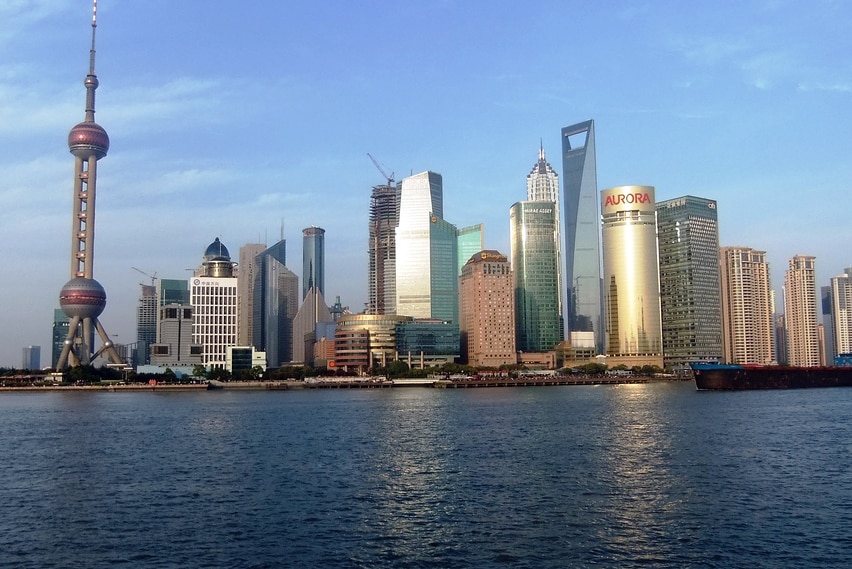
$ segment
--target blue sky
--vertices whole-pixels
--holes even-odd
[[[301,274],[301,229],[314,224],[326,229],[326,295],[359,312],[366,300],[367,212],[371,186],[384,181],[367,152],[398,178],[429,169],[444,175],[444,217],[460,226],[484,222],[486,247],[508,252],[508,208],[525,197],[525,181],[542,143],[553,166],[561,172],[560,127],[595,118],[599,189],[626,184],[654,185],[659,200],[690,194],[719,200],[721,244],[749,246],[769,252],[774,288],[780,290],[788,258],[800,253],[817,256],[819,286],[852,264],[852,234],[849,227],[852,134],[852,4],[838,0],[791,1],[639,2],[432,0],[353,2],[101,0],[98,7],[96,119],[111,136],[110,154],[99,162],[94,271],[110,297],[101,321],[118,342],[135,342],[135,306],[144,277],[130,267],[166,278],[187,278],[212,240],[218,236],[235,257],[244,243],[277,241],[283,223],[289,267]],[[59,291],[69,277],[73,158],[67,150],[67,131],[83,118],[92,4],[87,0],[13,0],[0,5],[0,165],[0,239],[5,243],[0,366],[20,366],[23,345],[41,344],[43,365],[49,363],[51,322]]]

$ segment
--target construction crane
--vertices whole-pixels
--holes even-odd
[[[157,278],[157,274],[156,272],[152,275],[150,275],[140,269],[135,267],[131,267],[131,268],[140,273],[146,276],[151,279],[151,287],[155,286],[155,282]]]
[[[367,154],[368,156],[379,171],[385,178],[388,186],[393,186],[394,181],[394,171],[389,176],[379,164],[373,156],[368,152]]]

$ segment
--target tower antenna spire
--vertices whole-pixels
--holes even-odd
[[[92,32],[92,39],[90,53],[90,64],[89,75],[95,75],[95,35],[97,24],[97,0],[93,0]]]

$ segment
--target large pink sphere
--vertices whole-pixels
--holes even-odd
[[[76,156],[87,160],[90,156],[94,155],[99,159],[103,157],[107,154],[109,147],[109,138],[106,132],[101,126],[94,122],[83,122],[74,126],[69,133],[68,142],[70,152]]]
[[[81,318],[95,318],[103,312],[107,299],[105,289],[95,280],[82,277],[76,277],[67,282],[62,288],[59,296],[60,306],[69,318],[77,316]]]

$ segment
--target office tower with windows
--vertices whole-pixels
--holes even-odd
[[[324,286],[324,240],[325,230],[318,227],[312,226],[303,230],[303,263],[302,286],[302,299],[305,298],[310,290],[315,288],[323,295],[325,291]]]
[[[234,275],[236,264],[232,262],[228,250],[217,238],[206,248],[200,273],[192,279],[190,291],[190,302],[193,308],[192,343],[202,346],[201,363],[208,368],[218,368],[225,369],[227,364],[227,347],[237,345],[238,310],[237,279]]]
[[[68,334],[70,321],[68,315],[61,309],[54,309],[54,316],[52,326],[51,364],[51,367],[55,369],[64,345],[64,341]]]
[[[461,275],[463,267],[470,258],[484,249],[484,233],[482,224],[477,224],[463,228],[457,230],[457,245],[458,253],[457,257],[458,263],[458,275]]]
[[[564,235],[565,271],[563,281],[567,289],[565,316],[566,337],[570,338],[570,331],[594,332],[597,352],[603,354],[605,325],[603,320],[602,299],[600,225],[596,170],[594,120],[590,120],[562,128],[563,194],[562,208],[565,222],[561,229]]]
[[[556,223],[555,237],[557,250],[557,278],[559,294],[559,308],[560,328],[564,338],[564,318],[565,290],[563,280],[563,270],[564,261],[562,253],[563,244],[561,227],[562,223],[561,218],[559,176],[553,168],[546,160],[546,155],[542,145],[540,146],[538,160],[527,178],[527,201],[549,201],[554,203]]]
[[[458,323],[458,228],[443,219],[443,199],[442,178],[440,174],[428,171],[404,178],[401,183],[399,224],[396,231],[396,314],[418,318],[431,318]]]
[[[511,205],[510,213],[511,264],[514,286],[516,337],[516,350],[526,352],[543,352],[553,350],[562,337],[558,310],[559,296],[557,271],[558,263],[556,239],[556,214],[554,201],[522,201]]]
[[[150,346],[156,342],[157,336],[157,319],[158,315],[157,294],[155,284],[149,285],[141,284],[141,293],[138,300],[136,325],[137,323],[137,349],[136,356],[137,358],[136,365],[142,365],[150,363]]]
[[[785,274],[785,316],[788,363],[794,366],[806,366],[811,367],[820,365],[820,358],[816,296],[815,256],[797,255],[789,260],[788,269]]]
[[[836,348],[838,344],[836,338],[833,295],[834,283],[830,285],[821,287],[820,292],[820,306],[822,317],[822,322],[824,329],[824,351],[826,359],[826,365],[832,365],[835,357],[839,354]],[[847,269],[847,273],[837,278],[849,277],[849,269]]]
[[[769,264],[766,259],[766,252],[746,247],[730,246],[720,248],[722,295],[723,339],[724,359],[726,363],[745,364],[769,364],[775,362],[774,304],[770,282]]]
[[[314,346],[319,337],[318,330],[322,324],[333,323],[333,318],[321,292],[315,288],[311,288],[292,321],[293,338],[292,343],[292,361],[310,366],[314,365]]]
[[[392,177],[387,183],[373,187],[370,202],[368,259],[368,300],[366,314],[393,314],[395,310],[396,283],[396,255],[395,234],[399,221],[399,186],[392,186]]]
[[[824,291],[823,312],[824,320],[827,329],[830,328],[830,335],[833,341],[833,349],[829,354],[829,363],[833,364],[835,356],[852,353],[852,268],[846,268],[843,274],[831,278],[830,284],[829,291]],[[825,299],[825,292],[830,296]],[[828,330],[825,336],[829,336]]]
[[[704,361],[717,362],[722,360],[722,327],[717,204],[715,200],[691,196],[686,196],[660,202],[656,204],[657,217],[664,362],[667,367],[682,368],[693,362]]]
[[[243,346],[255,345],[253,337],[254,301],[255,282],[258,270],[256,263],[257,256],[267,248],[266,244],[256,243],[251,243],[241,246],[239,252],[239,262],[237,274],[237,281],[239,304],[238,345]]]
[[[497,367],[516,363],[514,284],[511,267],[507,256],[493,250],[484,250],[470,258],[463,268],[460,280],[460,335],[462,360],[472,366]]]
[[[299,307],[299,277],[285,266],[285,241],[282,240],[258,254],[253,261],[255,272],[253,283],[253,344],[255,348],[266,353],[269,367],[277,367],[293,359],[293,322]]]
[[[23,347],[22,354],[22,370],[39,370],[41,366],[40,361],[40,346],[34,345]]]
[[[605,294],[607,349],[607,365],[652,366],[663,368],[662,334],[655,198],[654,188],[650,186],[622,186],[601,191],[603,262]]]

